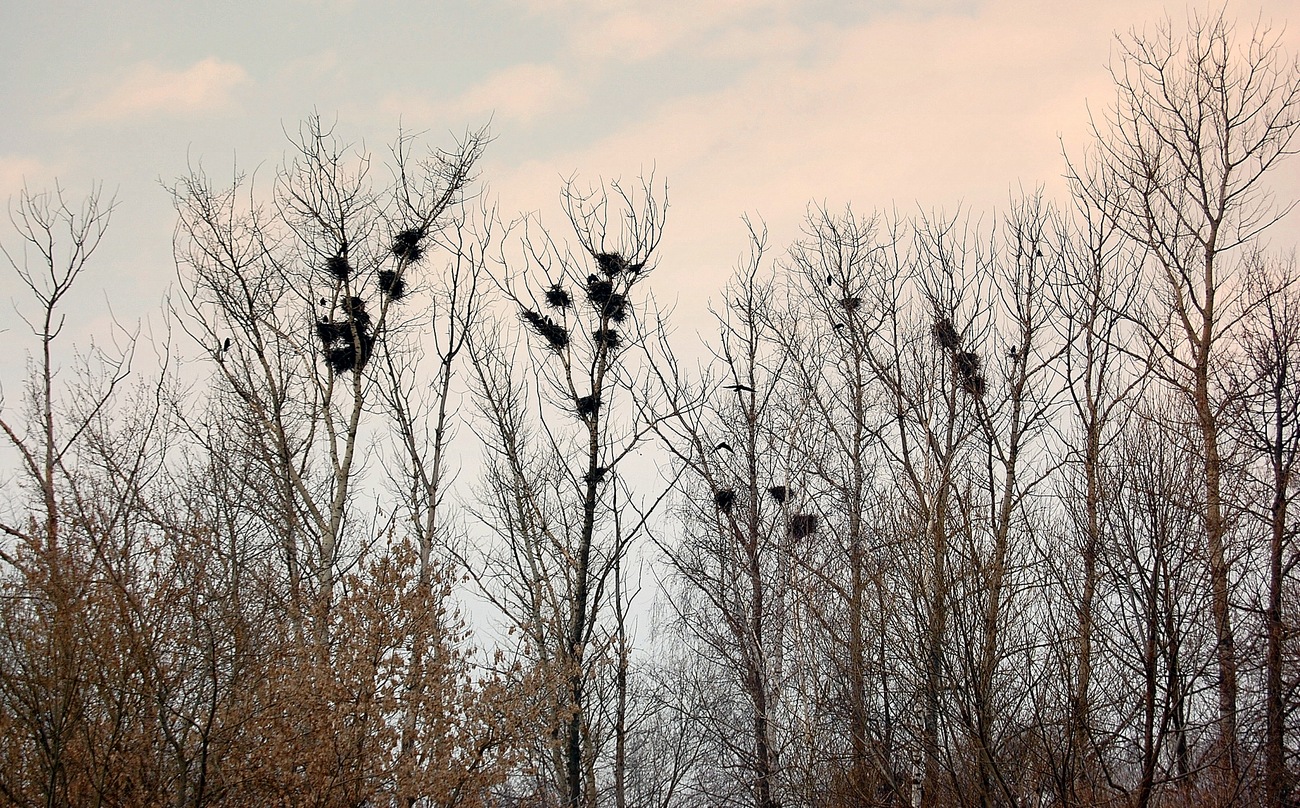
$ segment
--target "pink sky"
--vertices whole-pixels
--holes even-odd
[[[491,118],[495,138],[482,173],[503,212],[536,211],[557,229],[562,222],[555,196],[562,177],[630,179],[651,168],[668,183],[671,205],[655,288],[661,301],[679,300],[679,326],[693,330],[746,249],[742,214],[765,219],[778,253],[795,237],[807,206],[956,210],[989,217],[1016,189],[1043,186],[1051,198],[1063,195],[1061,144],[1075,153],[1085,144],[1088,109],[1102,110],[1113,95],[1105,69],[1116,32],[1152,24],[1168,13],[1179,23],[1189,7],[1142,0],[1075,3],[1016,0],[932,0],[862,3],[773,0],[493,0],[481,3],[350,2],[341,0],[177,4],[145,0],[118,5],[112,14],[89,2],[28,4],[0,37],[0,69],[9,118],[0,134],[0,195],[9,196],[25,181],[42,188],[56,177],[75,190],[99,179],[118,193],[120,207],[98,270],[81,291],[86,330],[104,332],[107,299],[121,319],[154,318],[175,271],[170,258],[173,217],[162,187],[199,159],[217,176],[227,175],[233,162],[267,171],[284,151],[283,130],[314,109],[339,118],[339,130],[381,151],[401,125],[428,130],[433,143]],[[1230,5],[1245,30],[1261,15],[1283,29],[1295,1]],[[1280,199],[1300,198],[1300,163],[1292,162],[1275,175]],[[1289,221],[1273,241],[1289,248],[1300,228]],[[1282,34],[1290,53],[1300,52],[1294,30]],[[6,298],[18,291],[6,278]]]

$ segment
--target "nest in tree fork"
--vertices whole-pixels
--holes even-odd
[[[618,348],[621,343],[621,339],[620,335],[616,330],[612,329],[598,329],[592,333],[593,339],[597,346],[609,350],[614,350]]]
[[[774,486],[768,488],[768,492],[772,499],[779,504],[784,504],[788,498],[789,490],[786,486]]]
[[[602,252],[594,254],[599,270],[608,277],[612,278],[622,273],[627,267],[627,262],[620,254],[613,252]]]
[[[797,539],[802,539],[816,532],[818,524],[818,516],[815,514],[796,514],[790,517],[789,526],[789,532],[792,538]]]
[[[548,306],[558,309],[566,309],[572,304],[572,300],[568,292],[559,284],[553,284],[545,293],[545,298]]]
[[[848,312],[855,312],[861,307],[861,298],[857,296],[846,296],[840,301],[843,308]]]
[[[363,330],[369,327],[371,320],[370,316],[365,310],[365,301],[359,297],[353,296],[342,299],[341,306],[344,312],[350,321],[357,324],[358,328]]]
[[[601,403],[599,396],[593,395],[588,395],[577,398],[576,403],[577,412],[580,416],[587,417],[591,417],[599,410]]]
[[[378,286],[380,290],[392,300],[399,300],[405,296],[406,290],[404,279],[394,270],[380,270],[378,273]]]
[[[356,342],[349,340],[327,349],[325,353],[325,361],[335,373],[341,373],[347,371],[358,371],[364,367],[371,355],[374,344],[373,338],[365,334],[358,334]]]
[[[933,326],[933,333],[936,340],[943,349],[948,350],[953,350],[960,345],[961,338],[951,322],[945,317],[942,316],[937,318]]]
[[[714,493],[714,502],[717,508],[730,515],[735,499],[735,492],[731,489],[721,489]]]
[[[976,353],[967,351],[955,354],[953,358],[953,366],[958,375],[964,380],[968,380],[978,375],[980,370],[981,362],[980,357]]]
[[[567,347],[569,340],[569,335],[564,327],[556,323],[549,317],[525,308],[521,313],[521,318],[530,325],[532,329],[544,338],[552,349],[559,351]]]
[[[423,249],[420,243],[426,234],[425,228],[420,227],[405,229],[397,233],[392,244],[391,251],[398,259],[413,262],[419,261],[423,254]]]
[[[609,297],[604,306],[602,312],[602,316],[607,316],[613,321],[617,323],[621,323],[625,321],[628,311],[626,298],[623,294],[613,293]]]
[[[315,324],[315,332],[324,350],[324,361],[336,373],[360,370],[367,362],[373,352],[374,338],[369,334],[370,316],[366,313],[364,300],[358,297],[345,297],[340,304],[346,319],[339,321],[322,319]]]
[[[338,280],[343,281],[347,280],[350,275],[352,270],[345,251],[341,249],[338,253],[330,257],[326,261],[325,266],[326,270]]]
[[[332,343],[344,340],[351,340],[353,332],[353,324],[349,321],[343,321],[339,322],[326,320],[321,320],[316,323],[316,334],[323,347],[329,347]]]
[[[595,275],[589,275],[586,290],[588,299],[594,308],[602,312],[608,304],[613,293],[613,285],[611,281],[601,279]]]

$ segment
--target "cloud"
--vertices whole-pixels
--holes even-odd
[[[712,0],[706,3],[695,0],[577,0],[518,0],[529,14],[560,19],[569,33],[567,47],[571,55],[583,61],[600,60],[635,62],[649,59],[686,46],[712,50],[719,35],[731,35],[739,28],[767,16],[784,17],[795,4],[790,0]]]
[[[11,155],[0,155],[0,200],[11,198],[23,190],[25,185],[39,191],[42,183],[48,182],[53,173],[47,165],[35,158]]]
[[[94,121],[115,121],[145,115],[197,115],[221,109],[232,104],[234,90],[249,81],[248,74],[241,65],[210,57],[181,70],[168,70],[150,62],[137,64],[115,83],[102,92],[100,98],[82,108],[77,117]]]
[[[449,101],[439,101],[399,95],[389,95],[379,104],[382,112],[414,118],[418,121],[478,120],[492,116],[497,120],[528,124],[552,114],[574,108],[585,100],[585,91],[557,66],[542,64],[519,64],[498,71]]]

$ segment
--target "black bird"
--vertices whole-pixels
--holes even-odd
[[[1019,350],[1017,346],[1011,346],[1008,351],[1008,357],[1014,360],[1019,359]]]
[[[753,387],[743,384],[734,384],[730,385],[725,385],[723,389],[729,389],[738,392],[755,392]]]
[[[734,451],[732,446],[728,443],[724,441],[719,443],[714,447],[714,451],[726,451],[730,452]]]
[[[583,479],[587,482],[592,482],[601,483],[608,469],[608,467],[598,466],[591,472],[585,475]]]
[[[230,350],[232,343],[231,338],[227,337],[224,341],[222,349],[223,352],[226,352]]]
[[[327,299],[322,297],[319,301],[319,305],[323,307],[324,306],[328,305],[328,303]]]
[[[839,322],[832,322],[832,330],[838,330],[844,328],[846,324]]]
[[[834,281],[833,276],[832,274],[828,274],[826,278],[826,284],[828,285],[832,285]]]

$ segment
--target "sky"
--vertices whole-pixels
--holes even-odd
[[[1186,16],[1189,7],[1146,0],[839,0],[424,0],[230,0],[6,1],[0,31],[0,198],[61,183],[73,198],[98,181],[117,200],[111,231],[70,304],[76,332],[105,334],[115,320],[155,328],[175,267],[171,250],[175,219],[165,188],[199,162],[215,177],[230,176],[236,166],[268,176],[287,150],[285,134],[313,111],[336,123],[341,136],[381,153],[401,129],[426,132],[427,143],[449,145],[457,134],[489,124],[494,138],[481,166],[488,193],[508,216],[531,211],[556,228],[562,224],[557,194],[563,178],[631,180],[648,171],[667,183],[670,208],[654,286],[659,301],[677,304],[678,328],[709,330],[703,313],[747,250],[744,215],[764,220],[778,253],[796,237],[810,203],[857,210],[948,211],[990,217],[1022,188],[1064,197],[1062,148],[1076,155],[1086,144],[1089,113],[1102,111],[1114,95],[1107,71],[1116,33]],[[1267,0],[1228,6],[1245,28],[1261,17],[1281,29],[1300,8],[1298,0]],[[1275,175],[1280,199],[1300,198],[1300,166],[1293,161]],[[16,299],[21,291],[12,275],[0,277],[0,299]],[[1281,35],[1290,53],[1300,53],[1297,25]],[[5,305],[0,328],[22,327]],[[0,220],[0,242],[15,242]]]

